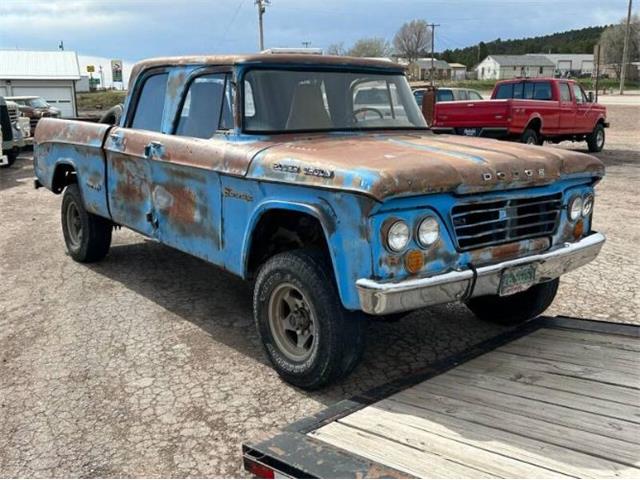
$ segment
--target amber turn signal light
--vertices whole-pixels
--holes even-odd
[[[417,273],[423,268],[424,264],[424,255],[422,251],[416,250],[411,250],[407,252],[404,258],[405,266],[408,272],[413,273]]]
[[[584,232],[584,222],[580,219],[575,225],[573,231],[573,235],[576,240],[582,237],[582,236]]]

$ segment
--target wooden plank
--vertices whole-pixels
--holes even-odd
[[[591,413],[575,410],[568,406],[552,404],[533,399],[514,396],[510,394],[485,390],[462,382],[456,377],[444,375],[422,383],[414,387],[418,391],[456,399],[514,414],[551,423],[553,425],[561,425],[571,429],[588,432],[637,445],[640,453],[640,425],[622,420],[616,420]]]
[[[582,395],[588,398],[596,398],[625,405],[637,406],[639,401],[639,393],[635,390],[615,385],[600,383],[589,380],[541,372],[538,368],[529,368],[521,362],[517,364],[510,358],[498,360],[487,355],[465,363],[456,368],[455,372],[462,372],[472,375],[487,375],[527,385],[537,385],[543,387]]]
[[[640,365],[636,359],[623,358],[602,350],[598,347],[587,348],[583,346],[564,343],[554,344],[550,341],[537,342],[533,340],[526,339],[526,341],[513,342],[497,349],[496,351],[509,353],[554,361],[558,361],[569,364],[608,370],[623,373],[636,381],[629,386],[637,389],[640,385]]]
[[[508,412],[498,406],[492,408],[465,401],[433,394],[413,388],[399,393],[391,397],[395,400],[487,426],[499,425],[501,429],[516,434],[526,436],[602,458],[634,467],[640,465],[640,447],[626,442],[583,431],[579,431],[560,425],[555,425],[548,422]]]
[[[365,410],[338,421],[347,425],[372,433],[426,452],[432,453],[441,457],[502,478],[574,478],[548,468],[543,468],[537,464],[513,458],[502,451],[498,452],[465,443],[421,429],[409,423],[399,423],[397,418],[400,414],[375,409]],[[422,454],[416,454],[412,460],[418,464],[425,463]],[[322,440],[322,428],[317,432]]]
[[[510,364],[515,368],[519,368],[523,367],[527,369],[536,371],[540,374],[546,375],[550,373],[567,377],[579,378],[592,381],[615,385],[629,389],[633,389],[637,381],[637,376],[602,368],[582,366],[555,360],[555,361],[519,355],[499,350],[495,350],[469,362],[475,365],[495,366],[506,363]],[[598,388],[596,384],[592,388]]]
[[[364,424],[362,417],[382,419],[407,429],[407,438],[413,435],[413,428],[456,441],[462,445],[467,445],[502,455],[533,465],[545,468],[571,476],[583,478],[600,478],[605,476],[638,477],[639,470],[614,462],[541,441],[502,430],[497,425],[487,426],[405,403],[401,403],[390,398],[345,417],[339,421],[352,423],[356,425]]]
[[[599,355],[603,357],[611,358],[615,358],[627,363],[637,366],[638,362],[639,351],[628,349],[619,349],[614,346],[605,344],[595,344],[577,339],[564,338],[553,336],[545,336],[541,335],[535,336],[531,335],[516,340],[510,343],[519,345],[524,344],[533,346],[549,348],[555,351],[563,348],[570,348],[582,353]]]
[[[449,381],[456,381],[466,385],[470,385],[493,392],[500,392],[525,398],[529,398],[559,405],[570,406],[577,410],[589,412],[605,417],[628,421],[640,424],[640,405],[625,405],[608,400],[588,396],[582,393],[575,393],[530,383],[525,383],[496,375],[488,375],[477,373],[470,373],[457,367],[443,375],[436,377],[430,381],[446,378]]]
[[[381,437],[377,435],[335,422],[333,422],[308,435],[335,446],[390,467],[406,472],[411,475],[420,478],[494,478],[490,474],[443,458]]]
[[[526,336],[534,338],[547,338],[566,339],[574,342],[607,347],[627,351],[631,351],[640,352],[640,339],[636,337],[630,337],[619,335],[598,333],[580,330],[571,330],[542,328]]]

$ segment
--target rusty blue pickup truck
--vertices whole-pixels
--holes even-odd
[[[507,143],[486,139],[431,134],[414,99],[402,67],[390,62],[356,58],[283,54],[259,54],[239,56],[200,56],[151,59],[135,65],[121,118],[115,125],[43,118],[35,131],[35,183],[63,196],[61,204],[62,229],[68,252],[78,262],[96,262],[108,255],[113,228],[123,226],[221,267],[254,283],[253,308],[255,323],[268,358],[283,379],[304,389],[318,388],[346,376],[356,367],[364,349],[363,324],[374,318],[398,319],[401,315],[426,306],[461,301],[481,320],[516,325],[542,313],[556,297],[559,276],[596,258],[605,237],[592,229],[595,184],[604,176],[604,165],[595,157],[573,151]]]

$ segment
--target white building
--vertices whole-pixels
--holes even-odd
[[[448,63],[451,70],[451,80],[465,80],[466,78],[467,67],[463,64],[457,63]]]
[[[483,80],[496,80],[509,79],[519,77],[553,77],[555,69],[555,64],[550,60],[543,56],[535,55],[489,55],[476,66],[477,78]]]
[[[0,96],[39,96],[44,98],[47,102],[61,111],[63,117],[77,116],[77,110],[75,96],[75,82],[80,79],[80,71],[76,53],[71,51],[38,51],[0,50]]]
[[[585,74],[592,74],[594,70],[594,54],[570,54],[531,54],[529,55],[542,56],[548,59],[554,63],[556,72],[564,76],[569,73],[575,76]]]

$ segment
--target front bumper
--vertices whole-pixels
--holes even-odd
[[[368,314],[379,315],[411,310],[427,306],[463,300],[473,297],[498,294],[502,272],[508,267],[537,263],[535,283],[549,281],[590,262],[597,256],[605,240],[604,234],[594,233],[575,243],[566,243],[548,252],[519,258],[477,268],[450,272],[426,278],[412,279],[396,283],[388,282],[384,283],[369,279],[358,279],[356,284],[362,310]]]

